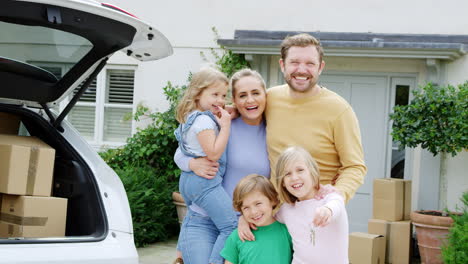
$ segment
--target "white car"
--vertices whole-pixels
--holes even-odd
[[[138,257],[133,238],[132,220],[126,193],[119,178],[76,130],[64,118],[112,54],[123,49],[127,55],[142,61],[156,60],[173,54],[169,40],[153,27],[124,11],[112,6],[89,0],[1,0],[0,8],[0,112],[20,116],[23,128],[28,135],[37,137],[55,149],[54,185],[53,196],[68,198],[68,206],[65,237],[15,238],[0,238],[0,263],[134,263],[138,263]],[[63,76],[57,76],[38,65],[44,62],[60,62],[71,66]],[[65,98],[69,103],[61,113],[54,111]]]

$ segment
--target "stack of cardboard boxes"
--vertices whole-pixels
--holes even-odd
[[[411,203],[411,181],[398,179],[375,179],[373,187],[373,219],[369,219],[368,224],[368,234],[356,232],[350,234],[350,242],[349,253],[350,263],[355,264],[377,263],[404,264],[408,264],[411,256],[411,236],[412,232],[410,219]],[[367,243],[366,248],[362,245]]]
[[[10,114],[0,113],[0,238],[21,237],[31,238],[36,237],[51,237],[64,236],[66,219],[67,199],[55,197],[51,197],[52,191],[53,172],[55,157],[55,150],[37,138],[17,135],[20,123],[19,117]]]

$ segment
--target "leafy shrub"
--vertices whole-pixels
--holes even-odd
[[[445,264],[464,264],[468,263],[468,192],[465,192],[460,200],[462,201],[462,214],[460,215],[452,214],[450,215],[454,221],[453,226],[449,229],[448,244],[442,247],[442,256]]]
[[[136,247],[140,247],[152,242],[157,241],[164,240],[171,236],[175,235],[178,228],[178,223],[176,220],[176,213],[170,197],[172,192],[177,186],[177,182],[167,178],[169,174],[160,174],[153,168],[149,166],[141,167],[128,167],[116,169],[116,173],[120,176],[125,187],[130,202],[130,206],[133,220],[133,227]]]
[[[434,155],[441,153],[451,153],[453,157],[459,152],[468,147],[468,82],[456,87],[450,85],[443,87],[437,87],[430,83],[423,87],[421,91],[417,90],[413,92],[415,98],[407,105],[394,107],[394,113],[389,116],[394,121],[393,126],[392,135],[395,140],[401,143],[400,147],[415,147],[420,144],[423,149],[426,149]]]

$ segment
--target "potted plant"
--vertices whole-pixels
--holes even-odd
[[[443,163],[448,153],[454,156],[468,147],[468,81],[457,87],[451,86],[439,87],[430,83],[418,90],[413,92],[414,97],[409,105],[395,106],[394,113],[389,116],[393,122],[392,135],[394,140],[399,142],[401,147],[415,147],[420,146],[435,155],[440,154]],[[416,211],[411,213],[411,219],[415,227],[422,263],[443,263],[440,254],[440,247],[447,236],[449,228],[454,222],[447,213],[439,211]]]
[[[450,216],[453,220],[453,226],[450,228],[448,238],[448,243],[442,247],[442,256],[445,264],[461,264],[468,263],[468,191],[463,194],[461,198],[462,206],[461,210],[462,214],[455,214]]]

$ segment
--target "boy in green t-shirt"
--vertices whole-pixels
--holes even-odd
[[[239,238],[236,228],[226,240],[224,248],[221,253],[222,257],[225,258],[225,264],[246,264],[251,263],[260,264],[264,263],[273,264],[291,264],[292,249],[291,251],[292,243],[291,238],[285,225],[278,222],[273,218],[273,210],[279,203],[277,192],[269,180],[263,176],[255,174],[251,174],[242,179],[235,188],[233,196],[233,204],[235,209],[242,213],[243,218],[249,223],[253,224],[258,228],[252,232],[255,236],[255,241],[248,241],[242,242]]]

